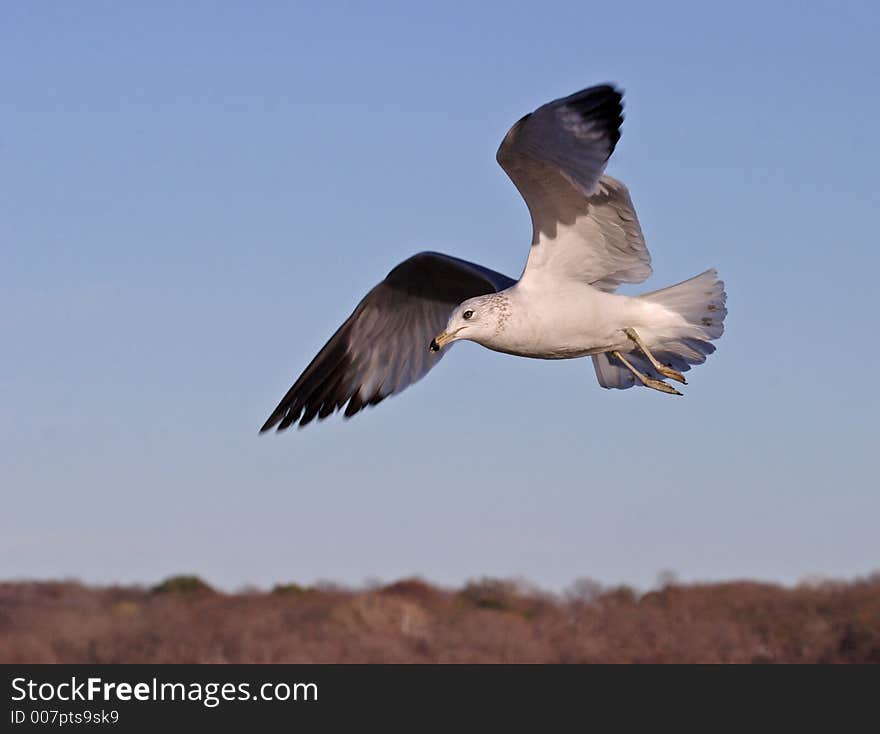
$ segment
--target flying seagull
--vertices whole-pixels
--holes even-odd
[[[608,84],[591,87],[541,106],[514,124],[500,145],[496,158],[524,199],[531,215],[533,234],[525,270],[518,281],[483,266],[440,253],[423,251],[402,262],[370,291],[302,373],[260,430],[284,430],[297,421],[301,427],[343,409],[347,418],[407,388],[434,367],[454,341],[468,339],[496,351],[530,358],[561,359],[591,356],[600,386],[621,389],[639,385],[674,395],[682,394],[665,380],[686,384],[683,373],[716,350],[711,341],[721,337],[726,313],[724,285],[712,269],[679,284],[634,297],[614,293],[621,283],[642,283],[652,272],[648,251],[627,187],[603,172],[618,140],[623,119],[622,92]]]

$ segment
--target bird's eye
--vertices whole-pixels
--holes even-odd
[[[470,320],[473,315],[473,311],[471,310],[466,310],[462,315],[463,319],[466,320]]]

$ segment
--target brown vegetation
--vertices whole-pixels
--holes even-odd
[[[604,589],[589,580],[578,582],[566,596],[553,596],[512,581],[485,579],[451,592],[412,578],[370,590],[278,585],[270,592],[219,593],[196,577],[174,577],[151,589],[131,587],[90,588],[77,583],[21,582],[0,584],[0,663],[330,662],[571,662],[880,662],[880,576],[850,583],[824,583],[789,588],[749,582],[690,585],[671,584],[642,595],[627,587]]]

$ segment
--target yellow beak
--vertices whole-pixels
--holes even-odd
[[[432,340],[429,346],[429,350],[432,352],[437,352],[448,343],[453,340],[452,336],[445,331],[443,331]]]

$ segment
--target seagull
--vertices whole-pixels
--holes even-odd
[[[400,263],[366,295],[295,382],[260,429],[282,431],[297,422],[300,427],[344,409],[347,418],[398,393],[426,375],[457,340],[469,340],[500,353],[540,359],[592,358],[597,379],[602,388],[625,389],[638,385],[672,395],[682,394],[666,380],[686,384],[683,373],[716,350],[711,342],[721,337],[726,313],[724,284],[713,269],[669,287],[632,297],[615,293],[621,283],[641,283],[652,273],[651,260],[627,186],[603,173],[620,137],[623,114],[622,91],[604,83],[545,104],[515,123],[501,142],[496,158],[527,204],[534,230],[525,268],[518,281],[484,266],[436,252],[421,252]]]

